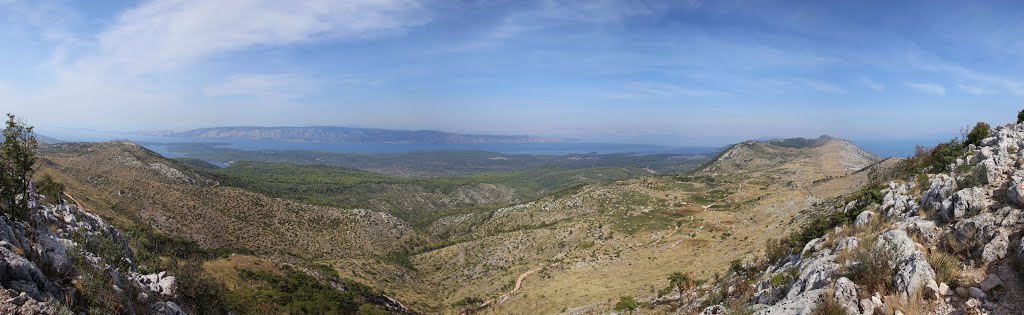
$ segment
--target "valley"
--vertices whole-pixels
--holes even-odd
[[[691,272],[703,280],[726,271],[732,261],[751,261],[762,254],[763,244],[798,227],[800,214],[840,198],[868,181],[869,167],[879,160],[843,140],[831,139],[811,146],[793,147],[750,141],[731,146],[706,165],[685,174],[659,175],[627,167],[567,168],[556,164],[517,172],[492,172],[466,176],[410,178],[332,166],[240,161],[222,169],[193,160],[169,160],[131,142],[61,143],[43,148],[43,172],[66,184],[79,203],[129,228],[141,224],[231,255],[207,261],[208,271],[230,287],[240,279],[227,270],[285,263],[303,266],[329,266],[341,276],[385,292],[416,313],[456,313],[465,308],[498,314],[538,311],[543,313],[588,312],[611,309],[611,296],[649,295],[662,289],[665,275],[678,271]]]

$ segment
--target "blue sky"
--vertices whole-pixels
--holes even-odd
[[[975,121],[1008,123],[1024,105],[1024,14],[1020,2],[925,1],[895,4],[890,1],[500,1],[349,0],[345,1],[47,1],[0,0],[0,111],[14,111],[42,130],[77,127],[110,130],[157,130],[233,125],[336,125],[406,129],[435,129],[459,132],[532,134],[594,140],[684,145],[720,145],[751,138],[830,135],[859,140],[948,138]]]

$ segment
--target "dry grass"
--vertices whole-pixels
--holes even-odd
[[[270,260],[258,257],[245,255],[234,255],[226,258],[216,260],[208,261],[203,264],[203,270],[222,283],[230,290],[235,289],[239,283],[238,269],[243,269],[252,271],[267,272],[284,277],[284,274],[279,266]]]
[[[846,315],[846,311],[844,307],[838,303],[834,297],[834,291],[830,289],[831,290],[827,290],[823,296],[822,301],[811,313],[811,315]]]
[[[906,315],[927,315],[932,314],[932,309],[934,308],[931,303],[927,301],[920,294],[916,294],[906,299],[896,295],[888,295],[883,297],[883,302],[885,303],[884,314],[893,314],[897,310]]]
[[[960,286],[961,281],[962,263],[956,256],[952,255],[937,250],[935,251],[930,251],[927,256],[927,260],[932,267],[936,274],[936,280],[940,283],[946,283],[953,287]]]
[[[895,273],[896,251],[890,248],[874,246],[866,244],[859,247],[853,257],[855,264],[849,267],[848,272],[850,279],[865,288],[866,292],[881,292],[886,293],[890,291]]]

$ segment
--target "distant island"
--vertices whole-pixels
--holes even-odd
[[[186,138],[231,139],[277,141],[311,143],[350,144],[514,144],[537,143],[560,143],[573,142],[573,140],[529,135],[485,135],[463,134],[431,130],[400,130],[342,127],[334,126],[296,127],[258,127],[245,126],[241,127],[221,127],[196,129],[180,132],[166,131],[149,133],[149,135]]]

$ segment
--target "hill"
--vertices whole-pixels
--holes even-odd
[[[279,141],[342,144],[487,144],[510,143],[541,143],[564,142],[569,140],[563,139],[542,137],[526,135],[482,135],[462,134],[430,130],[419,130],[415,131],[325,126],[303,127],[246,127],[227,127],[203,128],[179,132],[158,133],[158,135],[189,138],[224,139],[263,140]]]
[[[625,295],[639,296],[662,286],[667,273],[686,270],[704,278],[726,271],[731,261],[754,259],[775,235],[796,231],[805,218],[864,186],[879,167],[867,167],[877,160],[845,141],[834,139],[813,147],[789,147],[757,142],[736,144],[692,175],[652,175],[620,179],[640,175],[621,170],[540,168],[534,173],[489,173],[463,177],[405,178],[331,166],[241,162],[222,169],[200,161],[166,159],[133,143],[61,143],[43,148],[43,172],[68,185],[68,190],[80,203],[128,230],[152,226],[157,232],[197,242],[206,249],[247,254],[205,260],[206,271],[236,292],[245,292],[246,282],[257,278],[238,269],[268,272],[276,265],[320,266],[391,295],[416,312],[451,313],[480,308],[495,313],[551,312],[610,309],[609,298]]]
[[[807,148],[786,148],[763,143],[736,145],[695,175],[654,176],[590,185],[533,201],[498,209],[454,214],[437,220],[426,230],[446,243],[421,250],[410,258],[417,270],[436,270],[422,274],[423,279],[437,288],[435,293],[447,306],[475,296],[486,302],[478,306],[492,313],[512,313],[603,312],[612,308],[611,298],[627,295],[644,295],[664,286],[664,278],[673,271],[689,271],[706,278],[726,271],[733,260],[753,259],[774,236],[796,230],[805,217],[827,204],[840,202],[841,198],[870,181],[872,161],[839,141],[832,144]],[[837,161],[861,161],[859,165],[845,165]],[[744,160],[749,165],[737,167],[736,158]]]

